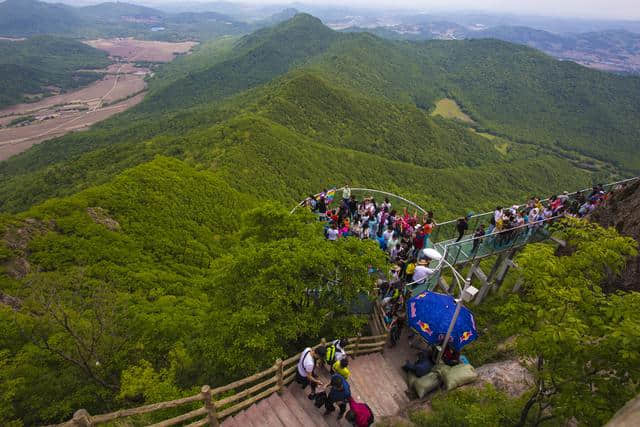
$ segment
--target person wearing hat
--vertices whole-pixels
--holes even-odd
[[[341,419],[346,411],[346,408],[348,400],[351,396],[349,384],[344,377],[338,374],[334,374],[331,378],[330,383],[326,385],[331,386],[325,402],[325,415],[332,413],[335,409],[334,404],[338,404],[340,410],[336,418]]]
[[[418,261],[414,271],[412,278],[413,282],[422,282],[434,273],[434,270],[428,267],[429,260],[424,258],[419,260]]]

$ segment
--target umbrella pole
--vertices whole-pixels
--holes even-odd
[[[436,365],[440,363],[444,352],[451,336],[454,327],[457,321],[463,302],[462,296],[461,294],[458,300],[455,311],[444,340],[436,361]]]
[[[436,364],[440,363],[444,352],[448,343],[460,313],[462,306],[464,298],[464,294],[467,289],[470,285],[471,279],[473,273],[473,269],[470,269],[467,276],[464,280],[464,287],[461,291],[459,296],[454,314],[449,326],[441,349],[436,360]],[[457,285],[460,285],[459,281]]]

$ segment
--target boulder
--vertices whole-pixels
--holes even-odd
[[[506,393],[512,397],[519,397],[534,385],[535,381],[533,376],[526,367],[521,364],[518,360],[507,360],[481,366],[475,369],[480,380],[492,384],[498,389]]]
[[[624,407],[617,411],[613,418],[607,423],[605,427],[634,427],[640,425],[640,394],[633,399],[628,402]]]

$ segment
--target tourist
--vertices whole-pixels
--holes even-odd
[[[312,391],[308,397],[312,401],[315,397],[317,386],[322,384],[321,380],[314,374],[316,360],[318,359],[318,356],[312,348],[306,348],[301,354],[297,367],[296,376],[296,380],[302,387],[304,390],[309,385]]]
[[[374,415],[370,407],[366,404],[357,402],[350,396],[348,400],[350,410],[346,414],[345,418],[348,422],[357,427],[367,427],[371,426],[374,422]]]
[[[482,241],[482,238],[485,234],[484,225],[480,224],[475,231],[473,237],[474,238],[473,242],[472,253],[476,253]]]
[[[402,367],[403,370],[408,373],[412,373],[419,378],[423,376],[428,374],[433,368],[434,364],[431,359],[431,352],[427,350],[422,350],[418,355],[415,363],[411,363],[408,359]]]
[[[335,404],[338,404],[339,408],[337,419],[341,419],[344,415],[346,411],[346,407],[348,400],[351,396],[349,383],[339,374],[334,374],[331,378],[331,382],[325,386],[330,387],[325,404],[325,416],[335,411]]]
[[[326,232],[326,238],[331,241],[334,241],[338,239],[340,232],[338,229],[336,222],[333,222]]]
[[[434,273],[434,270],[428,267],[428,259],[423,258],[418,261],[413,274],[412,280],[416,283],[423,283],[430,276]]]
[[[464,233],[468,230],[469,226],[468,225],[467,219],[466,217],[462,217],[458,219],[456,226],[456,228],[458,232],[458,237],[456,241],[457,242],[461,240],[464,235]]]
[[[342,197],[344,202],[348,202],[351,197],[351,190],[348,183],[345,183],[345,184],[343,188]]]
[[[348,380],[350,376],[350,370],[348,369],[349,361],[348,363],[348,358],[343,358],[343,359],[335,361],[332,367],[332,371],[340,375],[346,380]]]

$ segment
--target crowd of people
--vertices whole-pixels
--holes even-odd
[[[410,264],[419,262],[421,249],[428,247],[430,239],[437,227],[432,210],[419,216],[417,209],[411,213],[405,206],[400,212],[393,207],[387,196],[380,204],[371,195],[357,200],[346,183],[342,190],[342,198],[334,201],[336,190],[325,190],[320,194],[308,197],[303,203],[325,223],[325,238],[333,241],[347,237],[375,240],[388,255],[391,262],[400,266],[402,278],[417,280],[424,279],[419,273],[417,279],[411,271],[407,272],[407,268]],[[563,216],[585,217],[609,196],[603,185],[595,185],[590,192],[578,192],[570,195],[566,192],[543,201],[538,197],[533,197],[524,204],[505,208],[497,206],[493,215],[489,215],[487,224],[479,223],[469,234],[469,225],[473,212],[457,219],[455,226],[457,238],[453,237],[457,243],[466,236],[472,239],[472,253],[477,251],[486,236],[493,235],[494,239],[486,240],[497,246],[512,241],[515,237],[524,235],[528,237],[554,219]]]
[[[429,265],[431,260],[424,255],[423,249],[429,247],[429,242],[438,225],[435,221],[433,212],[419,215],[417,210],[412,213],[405,207],[399,212],[386,197],[380,204],[372,196],[366,196],[359,200],[353,195],[350,186],[346,183],[339,196],[335,190],[326,190],[315,196],[309,196],[303,203],[325,223],[325,237],[331,241],[351,237],[375,240],[382,250],[386,252],[392,265],[390,273],[378,282],[379,295],[385,311],[385,320],[391,331],[391,345],[396,343],[405,324],[404,302],[411,296],[408,284],[418,284],[426,282],[435,272]],[[585,217],[610,196],[603,185],[595,185],[591,190],[572,194],[565,192],[545,200],[535,197],[530,198],[526,203],[505,208],[497,206],[493,214],[476,218],[477,225],[470,233],[469,226],[474,213],[467,214],[455,221],[455,234],[451,236],[456,242],[462,241],[471,243],[471,256],[477,254],[482,245],[490,245],[494,249],[513,243],[515,238],[528,239],[555,219],[564,216]],[[479,223],[478,218],[486,218],[487,224]],[[617,185],[613,190],[622,188]]]
[[[349,357],[343,348],[342,340],[335,340],[325,346],[320,346],[316,348],[307,348],[301,353],[296,372],[296,380],[305,390],[308,386],[312,392],[307,397],[313,401],[317,408],[325,407],[325,416],[334,412],[337,404],[339,411],[336,418],[341,419],[344,415],[346,420],[356,427],[369,427],[374,421],[374,415],[369,406],[364,403],[358,402],[351,396],[349,380],[351,376],[348,366]],[[320,377],[318,370],[324,368],[330,373],[330,379],[328,383],[324,383]]]
[[[432,211],[420,216],[416,211],[411,215],[406,207],[398,212],[387,197],[380,204],[371,196],[358,201],[347,184],[342,190],[342,198],[334,203],[335,190],[325,191],[315,196],[310,196],[302,203],[326,222],[325,237],[329,240],[351,237],[375,240],[387,254],[392,264],[390,272],[378,279],[378,293],[384,313],[384,321],[390,332],[391,346],[397,343],[406,325],[406,302],[411,296],[411,289],[406,285],[424,282],[436,272],[429,266],[431,260],[425,255],[423,249],[428,247],[429,241],[437,225]],[[469,234],[469,224],[472,214],[461,217],[454,223],[457,234],[456,243],[466,237],[472,239],[472,253],[476,253],[482,244],[498,245],[510,242],[515,238],[524,234],[527,238],[553,220],[564,216],[585,217],[608,199],[610,193],[601,185],[597,185],[587,192],[578,192],[570,195],[566,192],[543,201],[538,197],[533,197],[524,204],[504,208],[498,205],[489,219],[488,224],[480,224]],[[336,404],[339,409],[338,418],[345,416],[355,426],[369,426],[373,421],[373,414],[366,404],[358,403],[350,395],[348,357],[337,340],[326,346],[305,349],[299,359],[296,381],[304,388],[311,387],[310,399],[314,400],[318,407],[325,406],[325,414],[333,413]],[[407,361],[403,369],[420,377],[429,372],[435,363],[440,347],[444,346],[442,358],[445,364],[467,363],[465,358],[451,346],[442,342],[439,347],[422,348],[414,362]],[[320,365],[327,366],[332,378],[324,385],[314,370]],[[619,185],[613,191],[623,188]]]

